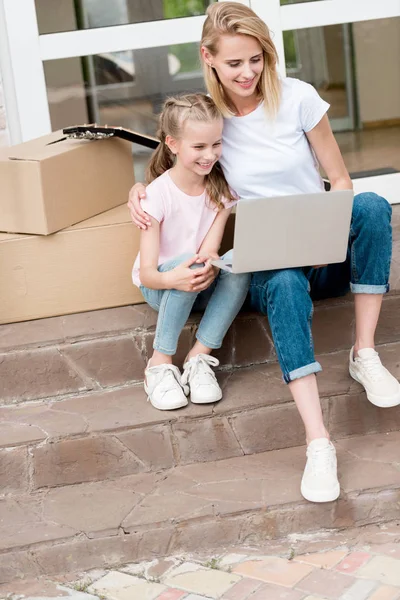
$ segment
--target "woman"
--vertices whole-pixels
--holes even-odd
[[[326,113],[329,107],[309,84],[290,78],[280,79],[276,70],[277,54],[266,25],[250,8],[236,2],[220,2],[209,7],[203,30],[201,50],[205,81],[210,94],[224,116],[223,149],[220,161],[229,184],[242,198],[248,198],[318,192],[324,189],[318,170],[318,163],[322,166],[330,181],[332,190],[352,189],[352,184],[330,127]],[[400,384],[382,365],[374,347],[374,335],[381,307],[383,294],[387,292],[391,257],[391,208],[386,200],[372,193],[356,195],[354,202],[347,261],[340,264],[305,269],[297,268],[258,272],[252,275],[249,295],[252,307],[268,316],[276,350],[285,381],[288,385],[305,426],[307,449],[307,461],[301,484],[301,492],[306,499],[316,502],[334,501],[341,493],[337,477],[336,452],[324,425],[316,378],[322,366],[315,360],[311,328],[313,306],[310,295],[315,299],[341,295],[351,289],[355,298],[356,341],[350,353],[350,375],[364,386],[369,400],[380,407],[400,404]],[[140,207],[140,197],[145,197],[145,189],[137,183],[131,191],[129,205],[134,223],[145,228],[150,222]]]

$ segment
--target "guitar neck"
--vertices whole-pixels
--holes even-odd
[[[159,146],[159,141],[158,139],[123,128],[115,127],[113,129],[115,137],[119,137],[120,138],[140,145],[146,147],[150,149],[155,149]]]

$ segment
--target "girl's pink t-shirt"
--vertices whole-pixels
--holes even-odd
[[[146,198],[141,201],[142,209],[160,223],[160,245],[158,266],[183,254],[196,254],[216,217],[218,212],[208,200],[205,191],[199,196],[190,196],[181,191],[172,180],[168,170],[146,187]],[[137,286],[141,285],[139,272],[140,262],[140,252],[136,258],[132,273],[133,283]],[[222,198],[225,207],[230,208],[238,202],[231,202]]]

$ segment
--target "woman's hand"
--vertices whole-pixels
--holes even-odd
[[[151,224],[149,216],[142,210],[141,205],[141,199],[146,198],[146,188],[143,183],[137,182],[131,189],[129,193],[128,207],[130,211],[131,217],[134,224],[140,229],[146,230]]]

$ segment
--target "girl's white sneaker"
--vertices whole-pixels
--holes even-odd
[[[400,385],[398,381],[382,364],[378,353],[372,348],[366,348],[359,350],[358,356],[354,357],[354,348],[350,350],[349,369],[351,377],[361,384],[365,389],[368,400],[373,404],[379,407],[386,408],[396,406],[400,404]]]
[[[336,452],[332,443],[326,438],[319,438],[311,441],[307,448],[307,461],[301,484],[301,492],[304,498],[309,501],[319,503],[333,501],[337,499],[340,493],[340,487],[337,476],[337,465]]]
[[[206,403],[210,403],[218,401],[222,398],[222,392],[216,378],[211,366],[215,367],[219,365],[219,361],[214,357],[204,354],[200,354],[187,361],[184,365],[184,369],[182,377],[182,383],[188,385],[190,389],[191,402],[201,404]]]
[[[188,387],[183,385],[181,381],[181,374],[178,368],[171,364],[163,364],[152,367],[147,367],[145,373],[144,388],[148,396],[148,399],[154,407],[160,410],[174,410],[188,405],[188,401],[186,397],[189,391]]]

